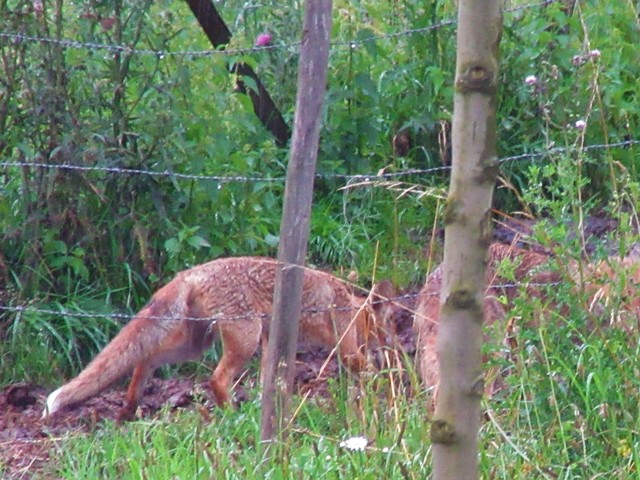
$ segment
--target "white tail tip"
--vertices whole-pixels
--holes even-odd
[[[59,408],[58,402],[56,402],[57,398],[61,392],[63,388],[59,388],[51,393],[47,398],[45,407],[42,414],[41,418],[45,418],[51,415],[56,412]]]

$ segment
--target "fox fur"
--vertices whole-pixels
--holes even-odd
[[[483,307],[485,325],[491,325],[504,319],[506,315],[504,300],[512,301],[519,292],[516,288],[504,287],[510,282],[499,275],[498,267],[505,260],[512,261],[514,268],[513,277],[517,283],[547,283],[559,280],[559,276],[542,269],[549,259],[548,255],[521,249],[510,245],[495,243],[489,246],[485,282],[487,286]],[[417,368],[425,388],[435,392],[439,381],[439,365],[436,346],[439,326],[441,305],[440,293],[443,278],[442,265],[439,265],[427,278],[425,284],[419,293],[414,320],[414,327],[417,332]],[[533,287],[529,293],[533,296],[540,296],[540,290]]]
[[[230,403],[229,386],[262,343],[262,363],[264,367],[269,322],[271,318],[274,286],[278,262],[274,259],[258,257],[239,257],[218,259],[178,273],[175,278],[155,293],[149,302],[114,338],[79,375],[48,396],[43,416],[52,415],[65,407],[77,404],[101,392],[112,383],[134,371],[119,418],[125,420],[133,417],[143,393],[145,383],[156,368],[162,365],[198,359],[218,335],[222,340],[223,354],[209,381],[215,402],[221,407]],[[383,346],[386,342],[386,320],[391,303],[382,301],[393,296],[393,288],[388,281],[375,286],[368,298],[355,295],[345,282],[330,274],[305,267],[303,285],[302,310],[299,328],[300,342],[313,343],[332,348],[336,347],[341,360],[352,372],[359,372],[365,365],[366,359],[361,349],[369,338]]]
[[[570,265],[569,270],[578,292],[584,292],[588,301],[585,310],[599,317],[608,314],[609,325],[627,329],[636,328],[640,323],[640,258],[628,256],[621,258],[611,257],[607,259],[588,264],[582,268],[577,264]]]
[[[622,305],[621,311],[615,312],[617,316],[610,322],[625,325],[640,323],[640,297],[638,293],[640,282],[640,261],[635,258],[613,258],[588,264],[582,268],[576,263],[570,263],[564,276],[545,267],[551,257],[547,254],[521,249],[513,246],[495,243],[489,246],[486,279],[487,288],[483,305],[485,325],[491,325],[504,320],[506,313],[505,309],[519,293],[518,289],[505,286],[509,281],[499,275],[498,266],[506,259],[512,261],[514,266],[513,277],[517,283],[527,284],[526,293],[529,298],[543,298],[543,291],[536,285],[564,281],[571,282],[576,289],[576,294],[584,291],[589,299],[588,312],[600,316],[612,302],[612,279],[621,278],[622,282],[621,289],[623,298],[618,299]],[[439,366],[436,347],[436,341],[440,320],[440,292],[442,284],[442,266],[438,266],[428,277],[418,296],[414,325],[417,332],[417,368],[425,388],[435,390],[439,382]],[[498,382],[487,386],[491,392],[498,388]]]

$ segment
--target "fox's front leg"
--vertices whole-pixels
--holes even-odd
[[[337,336],[338,344],[337,346],[340,359],[345,366],[354,374],[358,374],[366,367],[366,359],[359,347],[356,330],[354,325],[353,325],[341,336]]]
[[[135,368],[125,398],[125,404],[120,411],[117,418],[118,422],[130,421],[134,419],[137,408],[144,391],[144,388],[153,370],[148,361],[145,361],[138,364]]]
[[[262,329],[261,320],[257,318],[252,320],[238,320],[220,327],[223,350],[223,354],[219,363],[212,375],[209,383],[217,405],[221,407],[232,404],[229,389],[236,376],[249,361],[256,351],[259,343]]]

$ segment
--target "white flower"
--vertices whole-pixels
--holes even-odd
[[[580,119],[575,122],[574,127],[579,130],[584,130],[586,127],[586,123],[584,120]]]
[[[383,453],[388,453],[390,450],[390,448],[388,447],[383,447],[382,450]]]
[[[596,59],[600,57],[601,55],[601,54],[600,50],[596,49],[589,51],[589,53],[590,57]]]
[[[364,451],[368,444],[368,440],[364,437],[359,436],[355,436],[347,439],[339,443],[340,447],[345,448],[349,450],[356,451]]]
[[[525,84],[530,85],[535,85],[538,81],[537,77],[533,75],[530,75],[525,78]]]

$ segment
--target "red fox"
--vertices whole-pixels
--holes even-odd
[[[571,282],[575,287],[577,296],[583,290],[589,299],[588,312],[600,316],[610,304],[620,304],[620,308],[611,312],[612,316],[610,323],[625,328],[640,323],[640,296],[638,296],[638,286],[640,282],[640,262],[635,258],[612,258],[598,262],[588,264],[581,268],[574,262],[568,263],[566,276],[543,268],[549,260],[549,255],[534,252],[503,244],[492,244],[489,248],[489,257],[486,280],[487,288],[484,304],[485,325],[490,325],[505,318],[505,307],[497,300],[501,295],[510,303],[518,293],[518,288],[507,288],[499,286],[509,282],[500,276],[497,270],[502,261],[506,259],[512,260],[515,267],[513,275],[516,282],[527,284],[526,294],[530,298],[543,296],[543,292],[536,284],[548,284],[560,281]],[[440,317],[440,291],[442,283],[441,266],[426,278],[428,279],[419,294],[414,322],[418,336],[417,340],[418,370],[425,388],[436,388],[439,381],[439,367],[436,350],[436,339]],[[620,291],[621,297],[615,300],[615,293]],[[494,389],[496,385],[490,385],[488,389]]]
[[[579,292],[583,290],[587,295],[588,300],[587,311],[599,317],[605,313],[609,314],[609,325],[629,329],[635,329],[640,323],[640,259],[631,256],[620,258],[613,257],[588,264],[581,269],[575,264],[570,265],[569,270]]]
[[[485,294],[484,307],[485,324],[490,325],[505,318],[504,305],[499,301],[499,297],[503,296],[510,300],[518,293],[516,288],[501,288],[500,284],[509,283],[498,275],[497,269],[503,260],[508,259],[512,261],[514,265],[513,277],[519,282],[528,281],[534,283],[546,283],[559,280],[558,275],[544,271],[537,271],[538,267],[543,266],[550,259],[548,255],[525,250],[513,246],[495,243],[489,246],[486,279],[488,287]],[[442,285],[442,266],[438,266],[427,278],[424,286],[419,293],[414,320],[414,326],[417,332],[417,367],[425,388],[436,388],[439,382],[439,366],[436,350],[436,341],[440,317],[440,292]],[[535,287],[531,293],[536,295]]]
[[[133,374],[119,418],[125,420],[133,418],[142,395],[145,383],[156,368],[164,364],[180,362],[199,358],[217,335],[222,339],[223,354],[209,381],[216,404],[223,406],[230,403],[229,387],[234,378],[255,353],[261,341],[263,350],[262,362],[264,366],[275,279],[278,263],[275,259],[255,257],[238,257],[215,260],[178,273],[175,278],[155,293],[149,302],[118,334],[78,376],[48,396],[43,417],[92,397],[133,370]],[[382,346],[386,344],[386,319],[390,313],[391,303],[383,301],[393,297],[393,287],[386,281],[374,286],[368,298],[354,295],[346,283],[330,274],[305,267],[299,335],[301,342],[313,343],[337,349],[340,359],[352,372],[359,372],[367,362],[361,350],[369,337]]]

